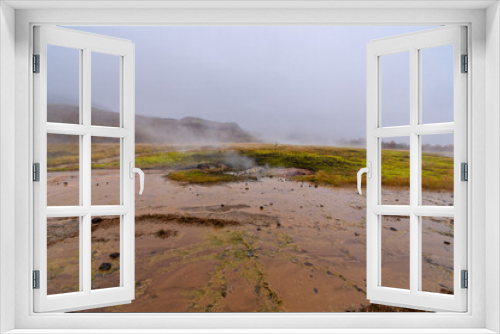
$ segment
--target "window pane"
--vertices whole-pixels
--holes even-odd
[[[453,156],[454,144],[454,134],[438,134],[436,135],[425,135],[421,136],[422,152],[422,157],[421,161],[422,167],[422,205],[454,206],[454,160]]]
[[[79,291],[79,262],[80,264],[79,249],[80,245],[79,238],[80,217],[65,217],[63,218],[47,218],[47,293],[48,295]]]
[[[422,123],[430,123],[453,122],[454,118],[454,78],[453,73],[454,61],[453,56],[454,50],[453,45],[447,45],[433,48],[423,49],[420,51],[421,61],[421,85]]]
[[[92,205],[120,205],[121,201],[120,192],[121,187],[120,176],[120,138],[92,137],[92,162],[91,166],[92,172],[92,184],[91,188],[92,196]]]
[[[453,274],[454,268],[454,259],[453,255],[454,239],[454,220],[450,218],[421,217],[422,225],[422,291],[433,292],[448,294],[453,294],[454,280]]]
[[[79,112],[80,100],[80,50],[52,45],[47,45],[47,122],[53,122],[79,124],[80,120]]]
[[[101,217],[92,217],[92,232],[91,245],[92,253],[91,257],[92,277],[92,289],[99,289],[116,287],[120,287],[120,234],[121,216],[103,216]]]
[[[120,127],[120,121],[120,56],[109,55],[95,52],[92,52],[91,60],[92,66],[91,74],[92,80],[91,92],[92,100],[92,109],[91,120],[92,125]]]
[[[380,57],[381,69],[380,68],[381,84],[380,91],[382,127],[410,125],[410,104],[409,100],[410,92],[410,84],[409,69],[410,59],[409,52],[397,53],[399,54],[385,55]]]
[[[391,138],[383,138],[381,141],[382,152],[381,150],[381,188],[382,192],[381,205],[410,205],[409,197],[410,181],[410,162],[409,137],[393,137]]]
[[[406,289],[410,289],[410,219],[406,216],[382,216],[381,219],[381,269],[382,277],[381,286],[388,287]]]
[[[79,149],[79,136],[54,134],[47,134],[47,206],[76,206],[80,205],[80,190],[79,182],[80,178],[79,167],[80,154]]]

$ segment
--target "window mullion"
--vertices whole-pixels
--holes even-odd
[[[420,275],[420,248],[419,221],[419,217],[414,213],[414,209],[419,205],[420,191],[419,182],[420,184],[420,164],[419,151],[420,153],[419,137],[414,131],[419,122],[419,70],[419,51],[415,47],[410,50],[410,126],[411,130],[410,137],[410,226],[410,291],[414,293],[418,292],[418,288]]]
[[[80,268],[82,283],[82,290],[87,293],[91,293],[91,215],[90,210],[83,216],[82,223],[82,228],[80,250],[81,268]],[[82,120],[82,125],[89,128],[91,124],[91,50],[87,48],[83,50],[83,58],[81,82]],[[88,132],[82,136],[82,157],[80,161],[82,198],[83,207],[90,208],[91,204],[91,134]]]

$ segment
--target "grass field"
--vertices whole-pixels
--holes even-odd
[[[310,175],[292,176],[294,180],[339,187],[356,184],[356,172],[366,164],[366,149],[334,147],[260,144],[231,144],[212,147],[173,146],[156,144],[136,144],[136,166],[143,169],[175,169],[169,175],[170,179],[182,182],[205,184],[246,180],[248,177],[230,174],[256,166],[275,168],[296,168],[311,171]],[[422,153],[422,185],[425,190],[453,190],[453,158],[433,153]],[[409,151],[384,149],[382,153],[382,185],[392,187],[409,187]],[[77,170],[79,161],[78,144],[59,144],[49,143],[48,148],[48,171]],[[119,167],[119,146],[114,144],[92,144],[92,169],[115,169]],[[210,165],[210,168],[199,168],[205,165]]]

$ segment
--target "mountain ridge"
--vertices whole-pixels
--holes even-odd
[[[220,122],[208,120],[202,118],[189,116],[181,119],[154,117],[141,115],[136,115],[135,120],[135,137],[136,143],[200,144],[237,143],[260,142],[258,138],[240,127],[237,123],[231,122]],[[79,124],[79,114],[77,106],[61,104],[51,104],[47,105],[48,122]],[[105,126],[118,126],[119,122],[119,117],[118,113],[96,107],[92,107],[92,121],[93,125]],[[68,141],[68,136],[51,135],[48,140],[50,142],[59,142]],[[102,137],[96,139],[92,142],[110,142],[113,140]],[[76,137],[73,141],[77,141]]]

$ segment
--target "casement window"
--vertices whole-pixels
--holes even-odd
[[[134,278],[134,154],[134,48],[131,42],[62,28],[34,27],[35,156],[35,168],[34,203],[35,207],[34,312],[69,311],[128,303],[134,298],[135,287]],[[467,272],[466,253],[466,183],[461,177],[462,162],[466,163],[466,75],[462,62],[466,54],[465,27],[456,26],[437,29],[373,41],[368,46],[368,122],[367,127],[368,155],[367,272],[367,297],[374,303],[426,310],[466,312],[466,289],[462,286],[463,272]],[[422,158],[421,149],[426,136],[454,135],[454,206],[443,207],[426,205],[422,190]],[[452,294],[427,291],[422,283],[425,274],[422,270],[423,245],[426,217],[453,218],[454,251],[449,256],[454,264]],[[49,287],[48,248],[48,229],[52,218],[71,219],[78,221],[79,244],[74,247],[78,263],[79,280],[70,291],[55,291]],[[47,202],[47,154],[51,153],[47,141],[48,136],[60,136],[61,142],[79,142],[78,179],[79,203],[62,205]],[[47,111],[48,79],[55,72],[48,69],[49,59],[62,51],[52,51],[53,47],[71,49],[74,54],[79,91],[79,120],[78,124],[64,123],[65,119],[59,115],[53,116]],[[102,126],[92,120],[91,103],[92,81],[92,55],[97,60],[99,53],[118,57],[121,71],[119,99],[120,119],[116,127]],[[430,83],[423,75],[426,58],[432,48],[451,48],[442,64],[452,64],[454,97],[449,108],[454,111],[453,121],[444,123],[424,123],[427,106],[423,102]],[[118,240],[120,281],[95,290],[91,281],[96,264],[91,261],[93,256],[92,231],[93,218],[113,215],[118,222],[116,230]],[[410,148],[410,187],[409,202],[388,203],[381,188],[382,171],[381,152],[384,141],[389,138],[405,136]],[[92,143],[104,137],[117,139],[120,144],[120,159],[119,194],[115,205],[102,205],[92,193],[100,190],[93,186],[91,166]],[[408,66],[403,71],[390,74],[408,79],[408,106],[401,106],[400,113],[408,119],[409,125],[386,127],[388,116],[384,114],[385,99],[391,99],[391,92],[384,90],[383,82],[393,55],[407,56]],[[398,216],[400,230],[409,229],[409,258],[402,262],[401,271],[384,273],[384,243],[391,243],[390,237],[383,235],[384,218]]]
[[[18,333],[63,329],[69,332],[84,329],[89,331],[110,330],[146,331],[164,328],[225,331],[237,328],[253,328],[257,331],[303,328],[308,331],[339,328],[364,331],[426,332],[443,330],[485,333],[500,330],[496,316],[500,303],[498,299],[498,254],[497,201],[500,197],[497,163],[500,158],[496,93],[500,83],[497,66],[500,43],[496,29],[500,27],[497,3],[438,3],[443,9],[427,8],[421,2],[396,10],[380,8],[376,11],[363,9],[260,10],[226,9],[130,9],[106,10],[87,3],[93,9],[55,8],[53,3],[41,11],[35,4],[23,4],[25,9],[11,10],[16,22],[9,23],[15,33],[15,40],[0,39],[3,50],[6,42],[15,47],[15,88],[0,84],[3,101],[5,92],[16,93],[15,116],[6,123],[16,128],[15,145],[0,142],[2,154],[13,153],[16,170],[15,233],[8,234],[13,241],[0,250],[2,275],[9,275],[14,288],[6,293],[5,283],[0,284],[2,299],[16,305],[9,314],[1,304],[0,313]],[[264,25],[315,24],[410,25],[445,26],[427,31],[373,41],[367,45],[367,176],[367,298],[374,303],[439,312],[429,313],[330,314],[324,313],[302,314],[97,314],[68,312],[131,302],[135,298],[134,265],[134,200],[139,191],[135,186],[134,145],[134,42],[65,29],[57,26],[84,25],[143,25],[238,24]],[[79,122],[52,121],[47,115],[47,58],[56,47],[77,55]],[[427,136],[453,136],[454,194],[452,206],[434,206],[425,198],[421,189],[425,176],[422,152]],[[67,137],[80,148],[76,155],[79,201],[65,206],[47,202],[46,176],[47,168],[47,136]],[[76,222],[75,262],[79,272],[79,279],[67,291],[51,291],[47,284],[47,229],[55,218],[69,218]],[[453,264],[453,295],[447,291],[430,291],[426,287],[426,273],[422,270],[423,252],[427,244],[426,223],[427,219],[446,219],[453,222],[453,252],[448,255]],[[120,119],[114,127],[93,124],[91,115],[92,63],[101,54],[117,57],[120,69],[119,98]],[[92,266],[92,219],[97,216],[113,216],[120,255],[119,262],[120,280],[103,289],[93,289],[91,280]],[[96,137],[120,142],[120,191],[114,204],[92,203],[91,193],[92,183],[91,160],[92,140]],[[448,62],[453,64],[453,119],[442,120],[427,118],[425,100],[429,90],[425,67],[433,48],[450,49]],[[392,202],[385,198],[381,150],[394,137],[404,137],[409,147],[410,165],[408,201]],[[384,71],[391,66],[392,57],[403,57],[408,65],[401,74],[410,98],[401,112],[407,115],[407,123],[389,124],[384,121],[384,100],[392,94],[384,89]],[[384,246],[391,241],[383,231],[386,219],[397,221],[396,228],[408,231],[407,257],[400,271],[388,274],[396,280],[386,279]],[[5,171],[0,167],[0,180],[6,181]],[[9,60],[1,54],[0,65]],[[4,29],[0,35],[10,33]]]
[[[467,268],[467,195],[467,184],[464,173],[467,165],[466,110],[467,70],[464,62],[467,55],[465,27],[456,26],[437,29],[373,41],[368,45],[367,130],[367,161],[368,165],[367,214],[367,296],[372,302],[431,310],[465,311],[467,294],[463,286]],[[447,255],[453,258],[453,295],[429,292],[422,283],[425,274],[422,270],[424,240],[426,236],[425,224],[427,217],[448,217],[453,219],[454,249],[452,254]],[[427,136],[453,135],[454,139],[454,206],[438,206],[427,203],[422,192],[424,179],[422,149]],[[447,101],[454,108],[453,119],[445,123],[434,123],[425,103],[426,95],[434,89],[425,85],[433,85],[432,80],[425,78],[425,69],[427,58],[432,57],[433,48],[445,48],[450,48],[447,61],[453,65],[453,101]],[[409,202],[395,201],[387,198],[382,187],[382,158],[381,151],[384,141],[394,137],[404,137],[410,148],[410,179]],[[384,99],[391,99],[391,92],[384,90],[383,80],[395,54],[406,58],[408,62],[407,73],[398,73],[405,79],[409,77],[408,87],[410,91],[408,105],[401,107],[401,113],[406,113],[408,117],[408,124],[396,126],[386,126],[391,123],[384,111]],[[409,229],[409,251],[407,272],[384,274],[384,243],[390,243],[390,237],[383,234],[384,221],[389,216],[398,216],[400,228]],[[399,281],[393,278],[388,280],[389,275],[400,276]]]
[[[135,287],[134,276],[134,214],[135,192],[134,172],[139,170],[134,168],[134,124],[135,120],[134,103],[134,45],[128,41],[60,28],[46,27],[35,27],[34,34],[34,101],[35,105],[34,166],[35,245],[34,260],[34,312],[68,311],[129,302],[134,298]],[[68,293],[59,293],[48,288],[47,278],[50,274],[47,269],[47,222],[56,217],[76,217],[79,240],[75,253],[78,261],[79,282],[74,282],[77,288]],[[76,79],[79,83],[79,122],[75,124],[59,122],[50,122],[47,111],[47,90],[48,74],[55,74],[48,71],[47,58],[56,54],[48,52],[52,48],[65,48],[73,51],[76,56]],[[47,136],[60,136],[63,142],[79,142],[79,165],[78,171],[79,186],[74,190],[79,192],[79,202],[64,206],[47,203]],[[91,107],[91,90],[92,56],[98,54],[114,55],[119,61],[120,76],[119,91],[120,118],[116,127],[107,127],[96,125],[92,122]],[[120,279],[115,286],[93,290],[91,285],[92,261],[92,216],[116,216],[119,221],[117,229],[120,259]],[[91,198],[92,177],[91,166],[92,143],[95,139],[104,138],[115,138],[120,144],[120,159],[119,192],[116,205],[102,205],[95,199]]]

